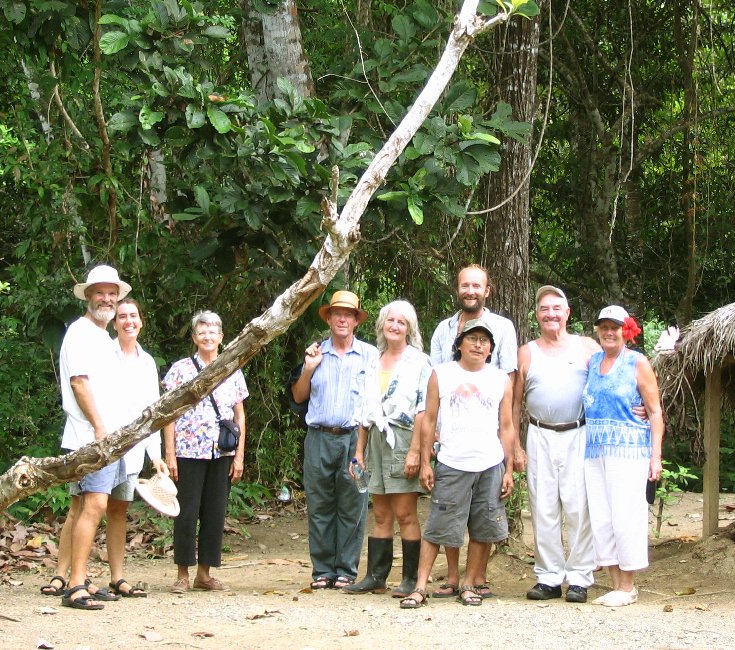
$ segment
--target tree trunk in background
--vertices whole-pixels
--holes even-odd
[[[372,0],[357,0],[356,23],[358,27],[371,29],[372,25]]]
[[[257,96],[262,100],[272,100],[281,94],[276,83],[278,78],[286,78],[303,97],[314,97],[314,86],[308,62],[304,52],[296,5],[294,0],[286,0],[272,13],[260,13],[254,9],[250,0],[242,0],[241,4],[244,16],[241,31],[242,42],[246,50],[252,87]]]
[[[529,248],[530,226],[528,173],[533,153],[533,142],[523,143],[507,138],[503,146],[501,167],[497,173],[487,175],[482,182],[480,196],[485,209],[504,202],[503,206],[486,214],[480,259],[489,272],[494,291],[490,301],[492,309],[512,319],[516,325],[520,344],[529,340],[528,314],[530,306],[529,273]],[[499,91],[495,98],[511,104],[514,119],[533,123],[535,110],[539,33],[539,19],[515,21],[506,24],[506,28],[494,31],[495,69],[492,74]],[[520,187],[511,200],[504,201]],[[538,5],[543,9],[543,1]]]
[[[690,323],[692,319],[693,301],[697,286],[697,278],[699,271],[697,260],[696,219],[697,215],[695,154],[696,144],[696,116],[698,112],[698,101],[696,83],[693,76],[694,60],[698,45],[698,3],[678,2],[674,14],[674,32],[678,58],[684,92],[683,121],[692,125],[684,130],[681,148],[682,186],[681,204],[687,249],[686,257],[687,271],[687,280],[684,292],[677,308],[677,319],[680,326]],[[686,19],[690,6],[691,13],[688,34]]]

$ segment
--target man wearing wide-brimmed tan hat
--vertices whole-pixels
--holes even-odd
[[[319,315],[330,327],[331,337],[320,344],[316,343],[307,348],[301,375],[292,386],[293,399],[298,404],[308,401],[306,420],[308,430],[305,442],[304,471],[304,486],[307,500],[310,550],[312,565],[312,589],[341,588],[353,583],[357,575],[360,552],[363,540],[367,507],[367,493],[360,493],[349,475],[348,466],[356,448],[358,423],[356,413],[363,394],[365,373],[369,364],[377,355],[377,348],[354,337],[354,329],[368,319],[367,311],[361,310],[358,295],[342,289],[334,293],[329,303],[319,307]]]
[[[116,269],[101,264],[90,271],[85,282],[75,284],[73,292],[75,297],[87,303],[85,314],[68,327],[60,352],[60,378],[63,408],[67,417],[61,444],[63,451],[73,451],[96,440],[101,440],[125,423],[117,377],[118,363],[112,339],[107,331],[107,326],[115,317],[117,302],[131,291],[130,285],[121,280]],[[103,608],[102,600],[116,600],[120,597],[99,589],[92,597],[85,584],[87,564],[99,522],[105,513],[109,496],[113,489],[126,480],[125,462],[120,459],[99,470],[89,474],[69,487],[73,497],[69,517],[73,522],[62,530],[60,548],[69,549],[71,568],[68,590],[63,594],[62,605],[79,609],[95,610]],[[53,579],[61,582],[63,591],[63,579],[58,576]]]

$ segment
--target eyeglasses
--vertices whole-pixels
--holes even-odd
[[[491,344],[491,339],[485,336],[467,335],[464,339],[471,345],[479,345],[483,346]]]

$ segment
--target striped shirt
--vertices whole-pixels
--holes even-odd
[[[351,348],[342,356],[335,352],[331,338],[321,343],[322,360],[313,373],[311,380],[309,403],[306,419],[307,426],[319,425],[331,427],[352,428],[357,426],[363,402],[366,371],[371,362],[378,355],[377,348],[353,337]]]

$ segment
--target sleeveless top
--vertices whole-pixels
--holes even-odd
[[[505,383],[508,379],[506,373],[489,365],[484,366],[481,371],[466,371],[455,361],[435,367],[438,384],[440,405],[440,450],[437,457],[438,461],[456,470],[479,473],[504,461],[504,452],[498,436],[499,424],[499,405],[504,395]]]
[[[587,381],[587,363],[579,337],[574,336],[576,345],[573,350],[559,356],[547,355],[535,341],[529,342],[530,362],[525,381],[525,389],[526,407],[529,415],[541,421],[552,424],[570,422],[580,419],[583,415],[582,393]]]
[[[642,405],[643,401],[637,387],[636,374],[636,366],[640,353],[625,349],[605,376],[600,373],[600,367],[605,353],[599,352],[592,356],[589,365],[588,381],[583,394],[583,399],[586,418],[586,447],[585,458],[595,458],[607,456],[614,456],[628,458],[651,458],[651,439],[650,424],[633,414],[632,407]]]

